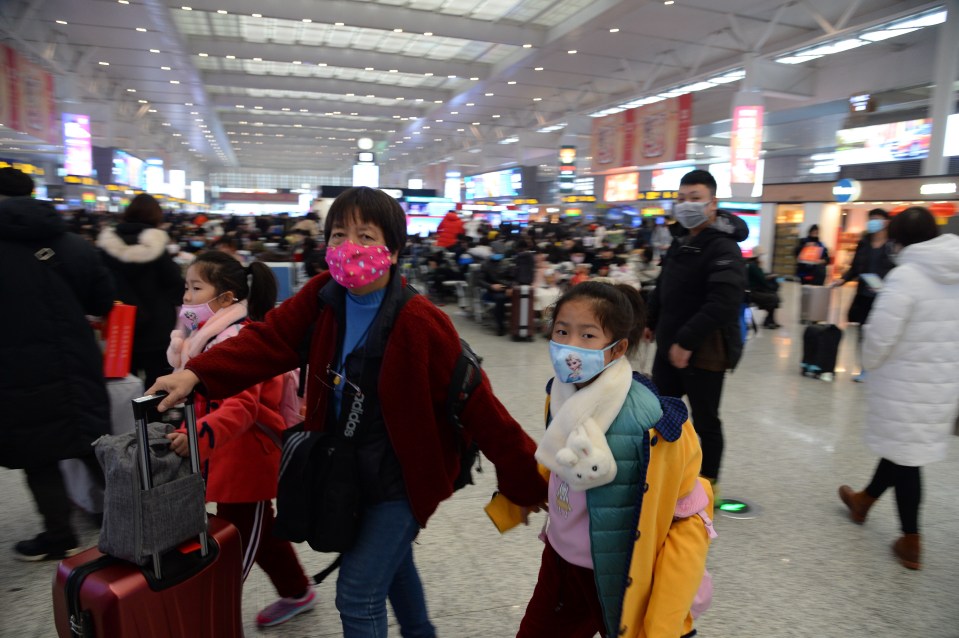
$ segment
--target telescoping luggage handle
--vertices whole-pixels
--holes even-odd
[[[132,400],[136,432],[140,461],[141,480],[146,489],[153,489],[152,469],[150,463],[147,421],[148,417],[148,410],[156,406],[168,395],[164,391],[153,395],[143,396]],[[193,396],[192,392],[183,402],[184,411],[187,427],[188,442],[190,453],[191,472],[195,474],[200,473],[199,447]],[[160,554],[155,552],[151,554],[156,579],[162,578]],[[201,556],[206,557],[209,551],[207,534],[203,532],[198,537],[201,549]]]

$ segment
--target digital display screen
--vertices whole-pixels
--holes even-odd
[[[893,161],[924,158],[928,155],[931,136],[932,121],[928,119],[913,120],[841,130],[837,131],[835,160],[838,165],[843,165]]]
[[[744,258],[749,258],[753,256],[755,248],[759,245],[760,241],[761,217],[759,214],[735,212],[734,214],[745,222],[749,229],[749,236],[739,244]]]
[[[465,199],[469,200],[504,197],[519,197],[522,191],[522,177],[520,167],[499,171],[464,177]]]
[[[91,176],[93,171],[92,158],[92,138],[90,130],[90,119],[88,115],[71,114],[66,113],[62,115],[63,125],[65,156],[64,169],[68,175]]]
[[[439,225],[442,221],[445,215],[435,216],[419,215],[411,214],[406,217],[407,231],[408,235],[413,236],[426,237],[432,233],[436,233]]]
[[[144,180],[144,161],[122,150],[115,150],[113,154],[112,173],[112,183],[127,185],[133,188],[141,189],[145,187]]]

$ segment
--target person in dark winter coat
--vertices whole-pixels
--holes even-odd
[[[133,374],[144,374],[144,387],[151,387],[157,377],[172,371],[166,360],[166,350],[170,333],[174,327],[184,288],[184,281],[180,269],[166,248],[169,243],[169,235],[158,227],[163,221],[162,210],[156,199],[145,193],[133,198],[123,215],[123,221],[115,228],[105,227],[98,236],[97,245],[103,252],[104,262],[114,276],[118,289],[118,301],[137,307],[131,365]]]
[[[819,226],[814,224],[809,227],[806,237],[800,239],[795,251],[797,259],[796,275],[803,284],[817,285],[821,286],[825,283],[826,273],[826,267],[830,260],[828,248],[822,242],[819,237]],[[808,261],[800,259],[805,248],[810,245],[820,248],[818,257],[813,261]]]
[[[716,182],[708,172],[695,169],[682,178],[673,214],[688,234],[676,239],[665,256],[662,271],[649,300],[650,327],[655,334],[657,349],[653,369],[653,381],[664,396],[689,397],[694,427],[702,442],[703,456],[701,474],[715,484],[718,479],[724,442],[719,415],[719,408],[725,372],[737,364],[742,351],[740,316],[746,285],[745,266],[738,242],[748,237],[748,227],[734,215],[717,215]]]
[[[102,355],[86,315],[103,316],[111,309],[115,291],[112,277],[94,247],[84,239],[66,231],[66,224],[50,203],[32,199],[33,179],[16,169],[0,168],[0,273],[0,296],[9,306],[8,312],[0,313],[0,407],[0,429],[5,443],[0,448],[0,466],[24,469],[28,485],[44,522],[45,532],[14,546],[18,557],[28,560],[59,559],[76,552],[77,540],[70,523],[71,507],[57,461],[68,458],[84,458],[93,469],[98,468],[90,444],[109,429],[109,402],[103,375]]]
[[[495,304],[493,313],[497,328],[497,335],[502,337],[506,332],[506,310],[505,306],[508,300],[512,282],[509,272],[503,262],[505,255],[502,251],[496,250],[483,262],[479,284],[485,291],[483,297],[484,301],[489,301]]]
[[[888,237],[889,214],[881,208],[869,210],[866,233],[858,243],[850,266],[841,278],[832,283],[833,286],[841,286],[851,281],[857,281],[856,293],[848,311],[848,322],[859,324],[858,337],[860,360],[862,359],[862,345],[864,336],[862,326],[866,324],[878,291],[862,278],[862,274],[873,274],[883,279],[895,266],[892,255],[892,249]],[[858,383],[866,380],[866,373],[862,371],[852,378]]]

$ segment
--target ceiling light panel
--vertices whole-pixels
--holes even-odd
[[[316,110],[326,112],[326,107],[322,102],[333,104],[340,102],[360,103],[381,106],[395,106],[396,100],[392,98],[371,98],[358,94],[351,96],[318,92],[281,90],[253,89],[230,87],[208,86],[208,90],[211,95],[225,95],[242,96],[250,98],[270,98],[280,100],[314,100],[318,102]],[[244,105],[249,109],[253,106],[248,103]]]

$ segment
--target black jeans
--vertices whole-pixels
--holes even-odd
[[[498,291],[487,290],[484,296],[484,300],[495,303],[493,315],[497,326],[497,330],[501,333],[505,331],[506,304],[509,299],[507,292],[502,290]]]
[[[675,368],[668,360],[668,350],[658,348],[652,369],[653,381],[662,395],[676,397],[687,396],[690,404],[692,423],[701,441],[702,455],[701,475],[710,479],[718,480],[724,441],[719,411],[725,371],[709,371],[693,367],[682,369]]]
[[[902,531],[905,535],[918,533],[918,513],[921,500],[921,468],[917,466],[901,466],[883,458],[879,463],[872,480],[865,490],[868,495],[877,499],[882,495],[887,488],[894,487]]]
[[[70,521],[71,505],[58,461],[49,464],[24,468],[27,484],[33,496],[37,509],[43,519],[45,535],[54,541],[77,541]],[[98,484],[103,485],[103,473],[94,455],[90,454],[80,459],[87,465]]]

